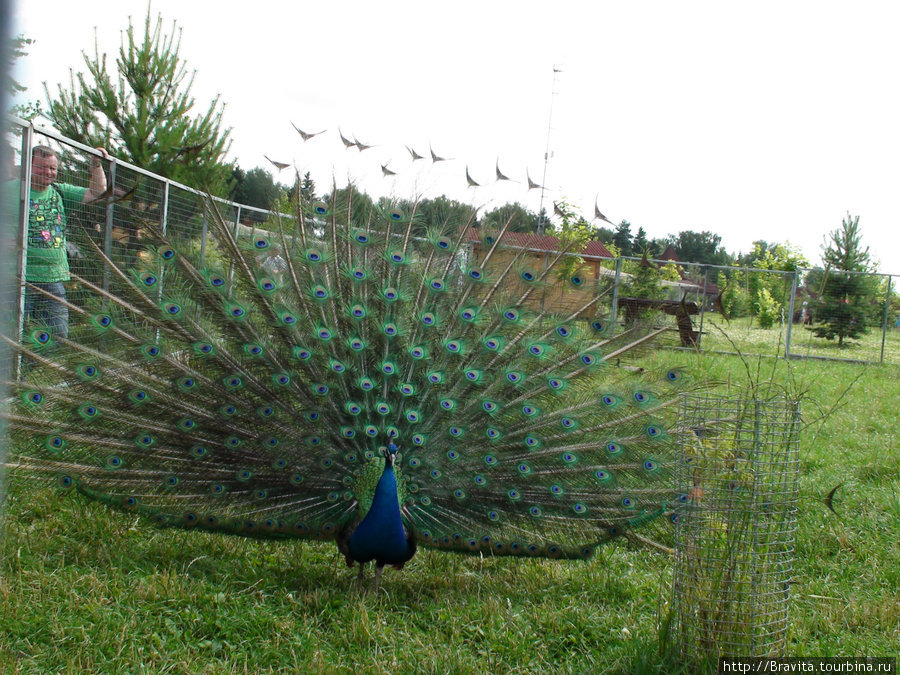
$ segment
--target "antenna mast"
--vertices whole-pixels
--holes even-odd
[[[562,68],[561,64],[554,64],[553,69],[553,77],[551,91],[551,98],[546,140],[546,145],[544,157],[544,163],[541,184],[539,215],[540,219],[539,224],[539,234],[543,234],[544,224],[544,217],[542,216],[544,208],[544,199],[549,161],[551,157],[550,144],[552,126],[554,102],[555,98],[558,93],[557,88],[558,75],[562,72]]]

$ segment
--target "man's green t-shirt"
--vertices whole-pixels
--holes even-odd
[[[52,185],[40,192],[31,189],[29,203],[29,219],[25,279],[31,283],[49,283],[70,280],[66,244],[66,206],[73,207],[81,202],[87,189],[63,183]]]

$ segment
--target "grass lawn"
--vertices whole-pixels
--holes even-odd
[[[797,356],[852,360],[879,363],[882,359],[882,341],[884,337],[883,363],[900,365],[900,331],[890,324],[884,333],[880,323],[869,327],[869,332],[857,339],[847,341],[843,347],[839,347],[837,341],[816,337],[814,333],[806,327],[796,324],[792,326],[790,354]],[[751,317],[743,317],[727,321],[719,313],[709,312],[704,317],[702,348],[707,351],[734,351],[735,343],[744,354],[785,354],[786,326],[777,325],[769,329],[761,329]],[[728,336],[723,335],[723,330]]]
[[[175,673],[288,672],[457,673],[480,672],[677,672],[678,664],[658,651],[658,612],[672,573],[671,559],[664,554],[617,544],[602,549],[587,563],[470,557],[423,550],[400,573],[388,569],[380,593],[359,591],[333,544],[250,540],[198,532],[162,530],[69,493],[46,490],[32,493],[13,483],[7,503],[0,570],[0,672],[132,672]],[[900,645],[900,457],[895,441],[900,384],[897,367],[767,360],[750,364],[765,379],[809,390],[803,413],[806,421],[835,406],[825,425],[806,427],[801,440],[801,491],[787,656],[896,656]],[[705,355],[694,366],[711,377],[738,382],[746,380],[746,366],[735,357]],[[822,500],[836,485],[833,514]]]

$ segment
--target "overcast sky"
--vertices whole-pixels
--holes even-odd
[[[715,231],[730,252],[748,251],[755,239],[797,244],[812,262],[818,262],[824,234],[838,227],[847,212],[859,216],[864,239],[885,272],[900,273],[900,38],[900,3],[864,1],[646,2],[353,2],[154,0],[151,12],[163,14],[167,31],[175,18],[183,31],[181,55],[197,73],[193,92],[201,109],[214,94],[220,93],[234,140],[231,154],[244,168],[269,167],[263,155],[311,171],[319,186],[351,176],[368,191],[406,195],[414,188],[489,206],[516,200],[537,211],[540,191],[526,191],[526,169],[534,181],[542,180],[548,135],[553,157],[548,166],[546,206],[562,197],[591,217],[595,201],[614,223],[624,219],[656,238],[685,229]],[[15,74],[31,98],[43,97],[42,83],[68,82],[69,68],[82,69],[81,50],[93,51],[95,26],[100,47],[113,60],[130,15],[142,27],[146,1],[19,1],[13,10],[13,30],[36,40]],[[425,155],[430,147],[453,162],[413,162],[404,144]],[[373,148],[364,152],[344,149],[337,128]],[[304,145],[291,123],[306,131],[328,131]],[[502,172],[520,183],[494,182],[497,161]],[[465,179],[465,167],[484,187],[469,188]],[[399,176],[384,179],[380,166],[385,163]],[[292,169],[277,176],[287,183]]]

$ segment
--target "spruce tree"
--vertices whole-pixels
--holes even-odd
[[[815,317],[815,322],[811,329],[817,337],[823,337],[829,340],[837,339],[839,347],[844,348],[845,340],[857,338],[867,333],[869,306],[874,291],[871,279],[863,274],[848,274],[847,272],[870,272],[870,259],[868,247],[863,248],[858,224],[859,216],[853,217],[848,213],[847,218],[842,221],[842,226],[830,233],[830,245],[822,252],[827,271]]]
[[[104,146],[116,156],[145,169],[190,186],[223,194],[232,169],[222,161],[230,146],[230,129],[222,129],[221,122],[224,106],[220,104],[218,96],[211,101],[205,113],[192,115],[195,101],[190,92],[196,72],[189,73],[179,55],[181,32],[173,20],[171,34],[162,31],[162,16],[158,17],[154,27],[148,10],[142,38],[137,38],[131,21],[124,32],[113,72],[108,69],[106,53],[101,55],[95,41],[94,56],[82,53],[87,72],[71,75],[69,88],[58,85],[57,97],[52,97],[45,83],[45,91],[49,108],[46,115],[61,134],[92,147]]]

